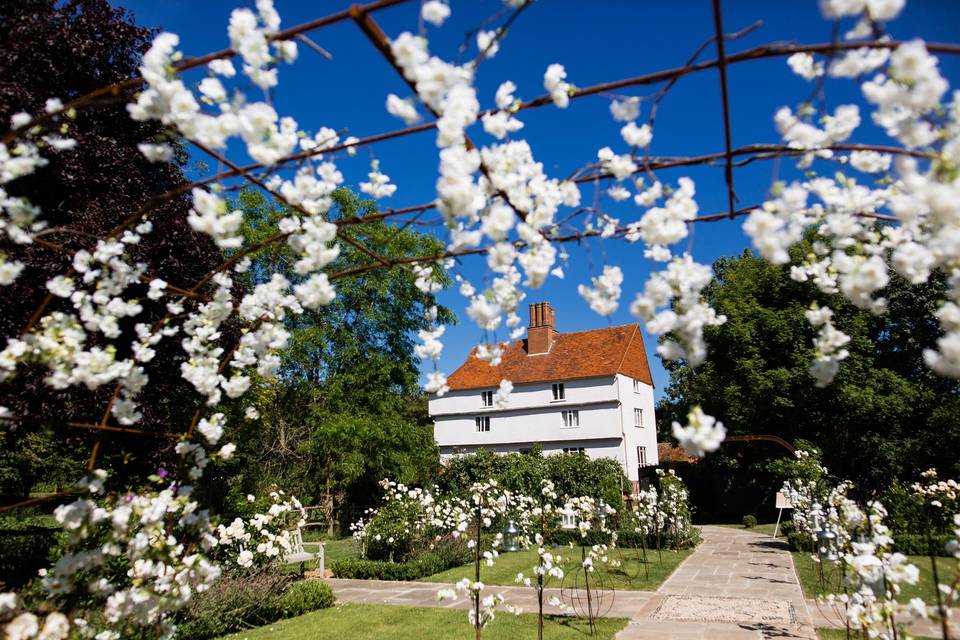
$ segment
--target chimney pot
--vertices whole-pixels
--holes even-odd
[[[530,319],[528,329],[527,351],[529,355],[544,354],[550,351],[557,332],[555,328],[555,312],[549,302],[540,302],[529,305]]]

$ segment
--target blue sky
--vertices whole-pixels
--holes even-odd
[[[508,78],[518,85],[517,96],[530,99],[543,93],[542,74],[551,62],[565,65],[571,83],[583,86],[682,65],[713,31],[711,0],[683,0],[671,2],[540,0],[517,20],[495,58],[482,64],[477,79],[481,106],[492,106],[495,89]],[[403,127],[403,123],[385,112],[384,103],[388,92],[408,96],[411,92],[352,22],[347,21],[308,35],[335,56],[331,63],[301,45],[298,63],[282,66],[274,101],[280,114],[293,116],[308,131],[327,126],[360,137]],[[652,267],[638,246],[619,241],[596,240],[572,247],[564,281],[552,279],[541,290],[529,292],[527,302],[549,300],[557,310],[558,330],[565,332],[632,322],[628,307]],[[608,145],[622,153],[627,151],[609,114],[609,97],[595,96],[573,101],[566,111],[548,107],[519,114],[526,126],[522,132],[549,176],[562,177],[595,160],[597,148]],[[718,75],[714,70],[683,77],[661,104],[652,147],[653,155],[692,155],[724,149]],[[778,107],[797,105],[810,96],[811,85],[790,73],[783,58],[733,65],[729,71],[734,146],[779,141],[771,118]],[[403,207],[433,200],[438,165],[433,131],[364,148],[353,160],[339,162],[349,184],[364,180],[373,153],[399,189],[383,206]],[[254,4],[240,0],[113,0],[114,4],[131,9],[138,23],[179,33],[184,54],[198,55],[227,46],[226,26],[231,9]],[[730,53],[771,41],[826,42],[832,30],[811,0],[738,0],[725,2],[724,19],[728,34],[762,19],[764,26],[728,46]],[[930,41],[957,41],[960,3],[952,0],[913,0],[888,30],[897,38],[921,37]],[[465,34],[503,6],[498,0],[451,1],[453,15],[441,29],[428,28],[431,52],[449,60],[455,58]],[[609,319],[594,314],[576,293],[576,285],[599,273],[605,263],[620,265],[626,275],[621,309]],[[696,260],[707,263],[720,256],[736,254],[748,246],[738,221],[703,224],[695,229],[691,247]],[[695,179],[701,215],[724,211],[727,199],[722,166],[663,171],[659,179],[673,182],[683,174]],[[448,328],[440,369],[449,374],[460,364],[481,334],[463,313],[463,299],[451,290],[439,298],[462,316],[460,325]],[[766,161],[738,168],[735,180],[741,206],[760,203],[773,178],[792,178],[790,166]],[[889,142],[872,124],[854,82],[828,81],[828,106],[858,102],[865,122],[854,136],[856,142]],[[285,28],[345,8],[348,3],[275,0]],[[418,1],[378,12],[375,17],[390,37],[417,28]],[[607,198],[603,208],[626,224],[642,212],[629,200],[618,206]],[[655,340],[646,336],[658,398],[669,380],[655,353]],[[482,258],[466,259],[460,270],[476,284],[483,284]],[[960,75],[960,60],[943,58],[940,69],[953,86]],[[624,89],[624,95],[650,96],[658,87]],[[477,125],[470,133],[481,144],[491,141]],[[584,202],[593,200],[593,187],[582,185]],[[704,59],[715,58],[713,46],[704,53]]]

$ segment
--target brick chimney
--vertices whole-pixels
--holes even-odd
[[[528,305],[530,316],[528,330],[527,351],[528,355],[544,354],[550,351],[557,332],[555,328],[555,312],[549,302],[541,302]]]

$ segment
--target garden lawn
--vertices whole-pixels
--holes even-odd
[[[466,610],[419,608],[384,605],[345,604],[225,637],[234,640],[340,640],[347,637],[353,640],[422,640],[473,639],[474,628],[468,623]],[[564,616],[547,616],[544,626],[544,638],[550,640],[609,640],[629,622],[622,618],[601,618],[596,621],[597,634],[591,637],[586,621]],[[484,640],[528,640],[537,636],[537,618],[535,614],[523,614],[517,617],[502,610],[483,632]]]
[[[847,632],[845,629],[823,628],[816,629],[818,640],[848,640]],[[935,640],[937,639],[927,636],[910,636],[915,640]],[[852,640],[859,640],[863,635],[852,631],[849,637]]]
[[[741,524],[725,524],[713,525],[741,530],[769,536],[773,536],[776,527],[776,523],[764,523],[748,529]],[[783,521],[780,522],[780,530],[778,533],[778,538],[785,538],[783,531]]]
[[[616,548],[611,553],[609,559],[622,562],[622,566],[618,568],[604,566],[598,562],[594,566],[602,575],[603,586],[623,590],[634,590],[651,591],[656,589],[691,552],[691,550],[672,551],[664,550],[660,561],[656,550],[647,550],[647,565],[649,579],[645,575],[642,561],[637,559],[641,549]],[[487,584],[506,586],[515,585],[517,574],[522,572],[525,576],[533,577],[538,558],[536,549],[502,553],[492,568],[481,562],[480,580]],[[473,563],[428,576],[422,580],[433,582],[455,583],[465,577],[473,578],[474,567]],[[581,548],[558,547],[553,553],[562,555],[565,574],[580,566],[581,558]],[[560,581],[551,578],[546,587],[560,587]]]
[[[915,597],[921,597],[927,604],[932,606],[936,604],[936,598],[930,560],[928,556],[908,556],[910,562],[919,567],[920,577],[917,585],[902,585],[901,593],[898,600],[905,602]],[[807,597],[814,598],[821,592],[816,564],[812,561],[810,553],[802,552],[793,552],[793,558],[797,574]],[[944,576],[953,576],[956,566],[956,560],[945,557],[937,557],[938,574],[943,582]],[[836,593],[841,593],[839,570],[835,568],[826,576],[830,584],[835,585]]]

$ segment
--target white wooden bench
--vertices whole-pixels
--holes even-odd
[[[283,556],[283,562],[286,564],[294,564],[299,563],[301,576],[303,576],[306,562],[316,560],[318,563],[318,569],[321,577],[324,577],[325,565],[324,543],[319,541],[315,542],[304,542],[302,538],[302,528],[298,526],[295,530],[291,531],[291,551]],[[305,545],[316,546],[317,551],[313,552],[305,550]]]

